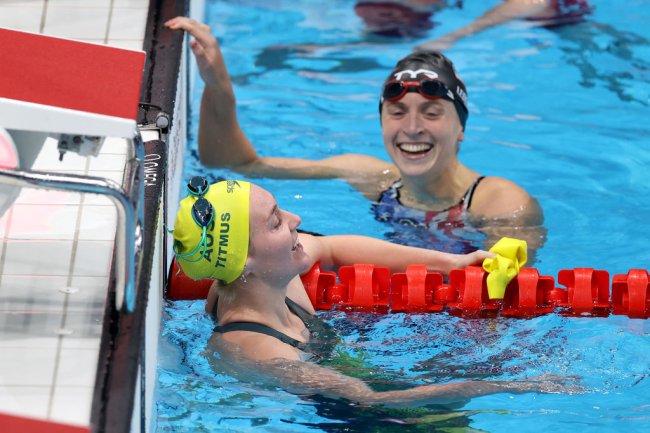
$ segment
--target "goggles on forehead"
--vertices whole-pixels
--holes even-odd
[[[383,89],[382,96],[383,102],[394,102],[399,100],[405,96],[409,92],[417,92],[424,97],[428,99],[434,99],[443,98],[455,102],[454,95],[445,84],[437,80],[430,79],[419,81],[411,81],[393,80],[386,82]]]
[[[207,230],[214,221],[214,210],[212,205],[208,200],[203,197],[207,192],[209,188],[209,183],[203,176],[196,176],[191,178],[187,185],[188,195],[199,197],[192,206],[192,217],[194,221],[202,230],[202,235],[200,240],[196,247],[191,251],[184,254],[176,250],[176,244],[174,248],[176,255],[190,262],[196,262],[204,258],[207,247]],[[193,260],[187,259],[198,253],[202,247],[201,256]]]

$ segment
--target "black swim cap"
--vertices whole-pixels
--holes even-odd
[[[385,81],[385,83],[392,80],[419,81],[432,78],[441,82],[453,93],[453,102],[464,131],[468,115],[467,102],[467,93],[466,88],[463,82],[456,72],[452,62],[445,56],[441,53],[436,51],[420,51],[422,52],[413,53],[403,58],[398,62]],[[383,102],[383,98],[379,104],[379,110],[381,114]]]

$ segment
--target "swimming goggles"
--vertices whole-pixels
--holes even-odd
[[[199,198],[192,204],[192,217],[194,221],[202,230],[202,235],[200,240],[196,247],[190,252],[184,254],[177,250],[176,245],[174,245],[174,251],[178,257],[182,258],[189,262],[196,262],[204,258],[207,247],[207,230],[212,224],[214,220],[214,210],[212,205],[208,200],[203,197],[207,192],[210,186],[207,180],[201,176],[193,176],[187,184],[188,195]],[[202,247],[201,255],[199,258],[192,260],[187,259],[198,253]]]
[[[394,102],[399,100],[405,96],[407,92],[412,92],[417,91],[419,94],[428,99],[434,99],[443,98],[455,102],[454,95],[445,84],[437,80],[408,81],[394,80],[390,80],[384,86],[382,96],[383,101]]]

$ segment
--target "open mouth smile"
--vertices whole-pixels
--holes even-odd
[[[433,149],[434,145],[427,143],[400,143],[396,145],[398,149],[405,153],[414,155],[423,154]]]

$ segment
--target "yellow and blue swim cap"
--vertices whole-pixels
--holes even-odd
[[[231,180],[222,181],[211,185],[203,178],[198,176],[191,179],[188,185],[188,196],[181,201],[173,232],[175,253],[177,262],[185,274],[193,280],[199,280],[208,278],[221,280],[228,284],[236,280],[242,273],[248,256],[250,200],[250,182]]]

